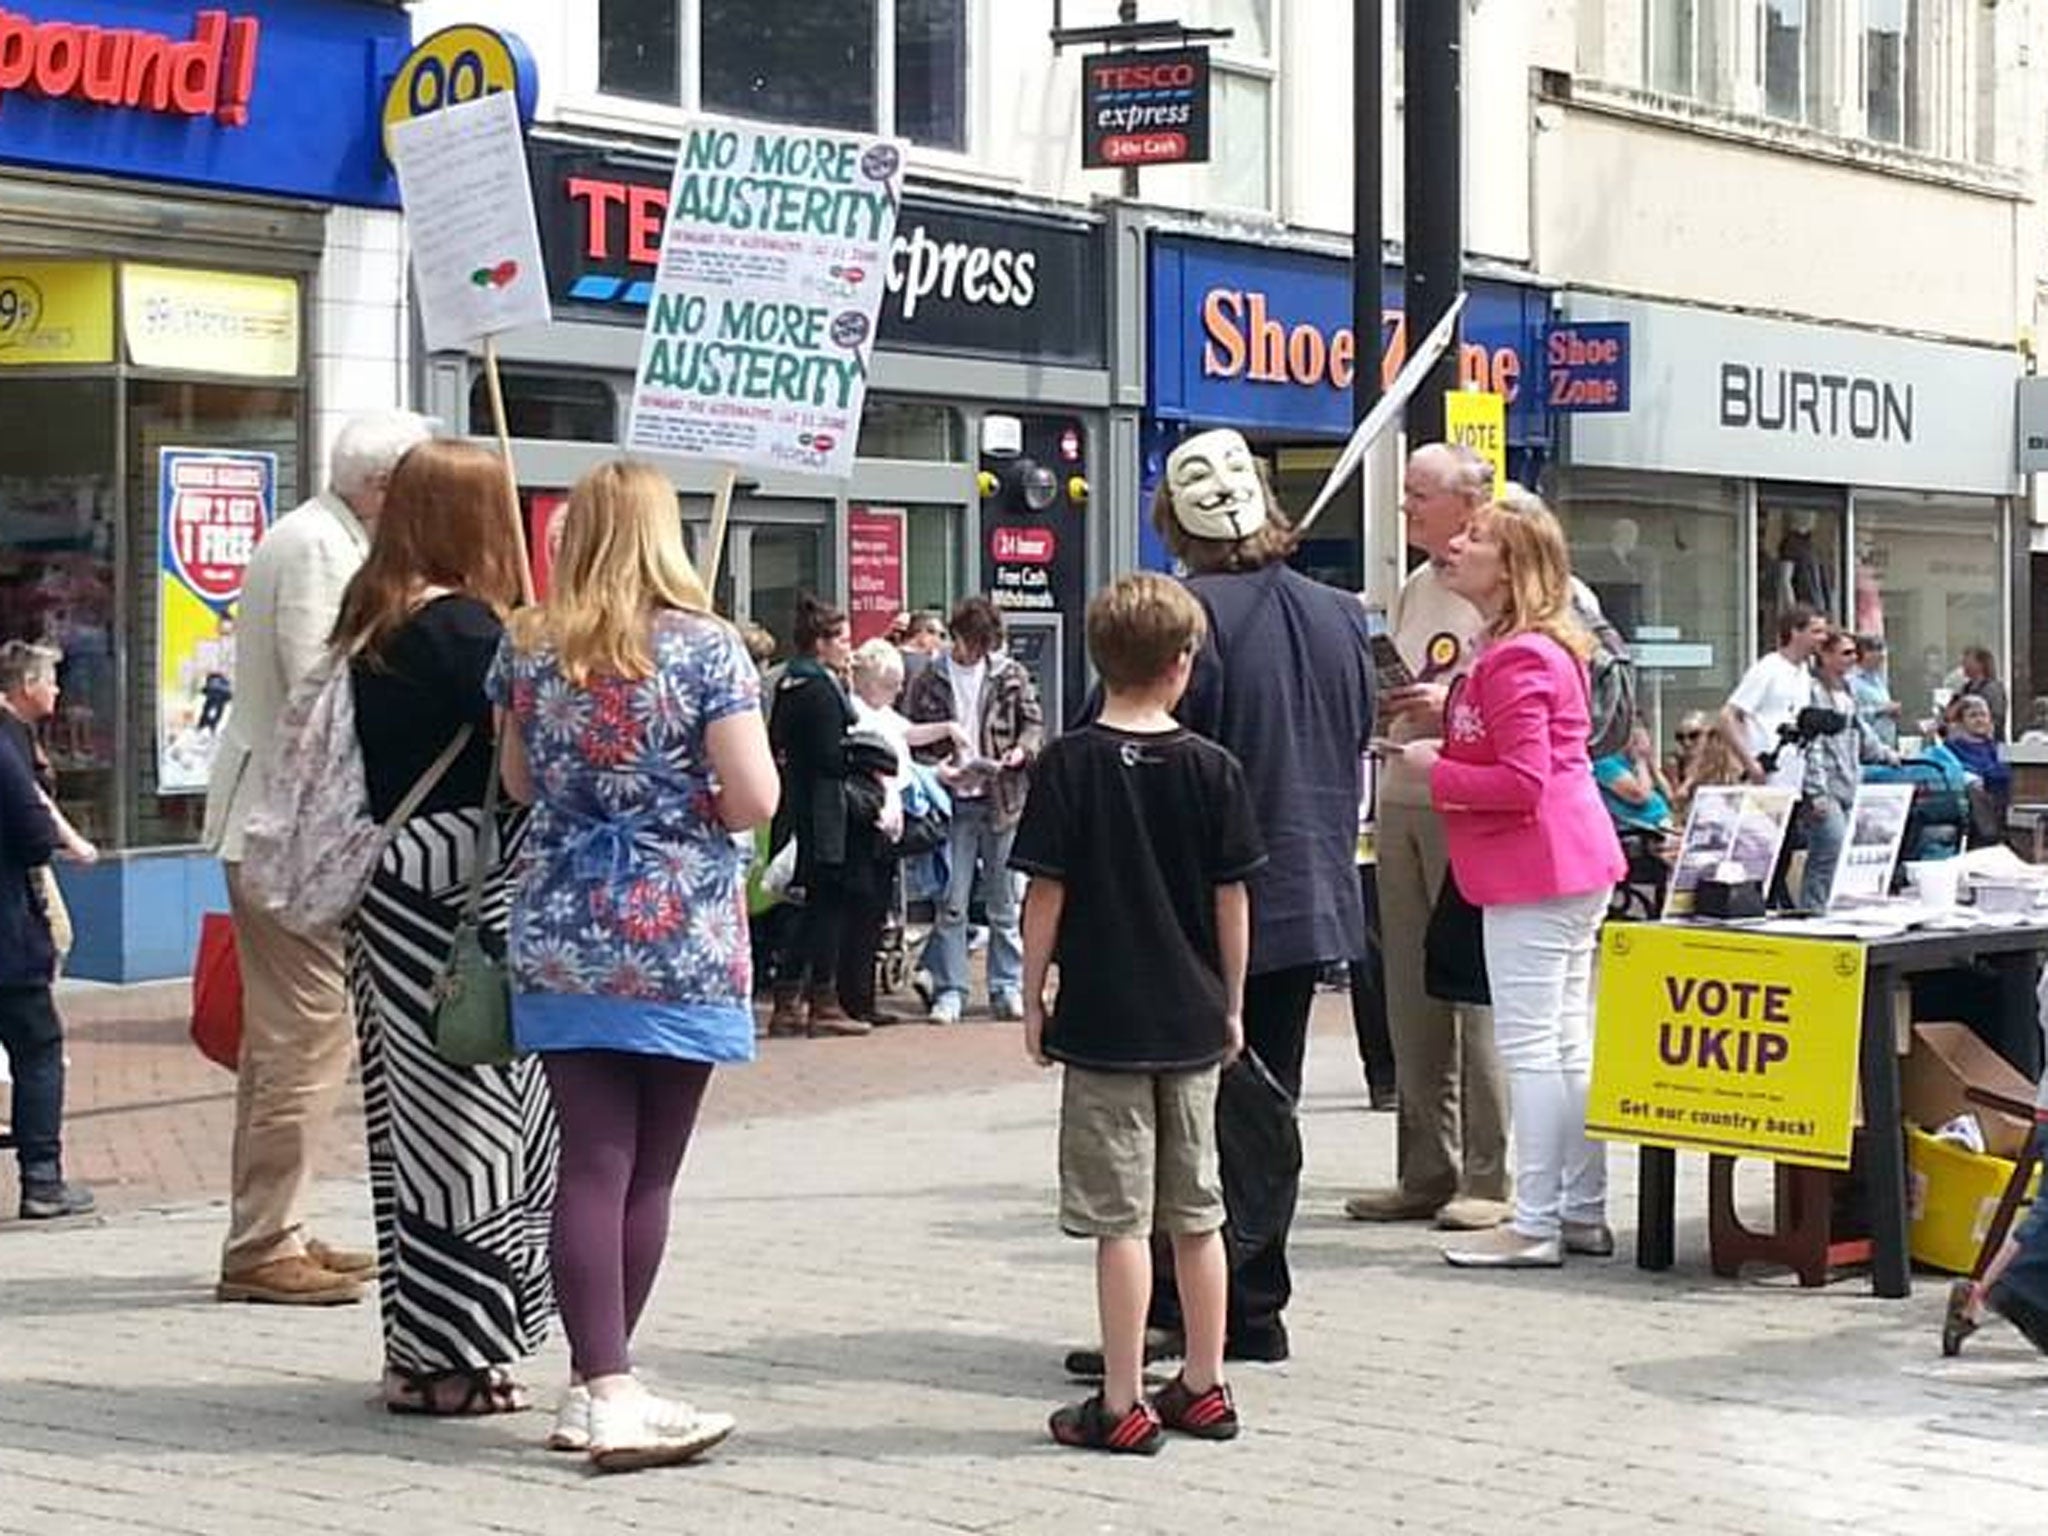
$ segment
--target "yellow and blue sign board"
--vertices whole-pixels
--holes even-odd
[[[383,141],[388,155],[391,129],[395,124],[496,93],[509,92],[515,97],[522,125],[530,126],[536,109],[538,77],[533,58],[521,40],[509,32],[472,24],[459,24],[442,29],[418,43],[407,56],[386,90],[382,112]]]
[[[1865,964],[1862,945],[1666,924],[1609,924],[1602,939],[1593,1077],[1587,1110],[1587,1131],[1596,1138],[1846,1170],[1855,1117]]]

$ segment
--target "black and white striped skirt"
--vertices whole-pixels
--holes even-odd
[[[430,1372],[506,1364],[532,1353],[544,1340],[553,1309],[548,1242],[556,1173],[557,1131],[541,1064],[530,1055],[504,1067],[464,1068],[438,1056],[431,1041],[432,989],[450,951],[474,860],[481,810],[427,812],[404,823],[389,843],[349,933],[348,968],[359,1033],[369,1166],[378,1243],[386,1364],[393,1369]],[[503,934],[507,897],[503,870],[524,834],[524,812],[503,818],[505,859],[486,885],[484,920],[487,931]]]

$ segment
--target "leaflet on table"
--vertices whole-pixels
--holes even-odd
[[[1915,790],[1911,783],[1859,785],[1849,816],[1849,822],[1828,903],[1829,913],[1888,900],[1892,878]]]
[[[1779,786],[1704,786],[1696,790],[1666,900],[1664,916],[1690,916],[1695,908],[1695,891],[1703,879],[1735,876],[1768,889],[1794,810],[1794,791]]]

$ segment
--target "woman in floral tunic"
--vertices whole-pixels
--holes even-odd
[[[714,1064],[751,1060],[754,1040],[742,833],[771,815],[779,792],[758,704],[757,676],[740,635],[711,615],[704,588],[683,550],[674,494],[664,477],[644,466],[614,461],[587,474],[571,496],[553,588],[544,606],[516,618],[489,679],[492,698],[516,725],[505,756],[507,789],[536,806],[516,880],[509,937],[517,1044],[542,1056],[563,1143],[550,1247],[555,1286],[572,1353],[572,1378],[549,1442],[613,1470],[689,1459],[727,1435],[732,1420],[649,1394],[632,1373],[628,1342],[660,1268],[674,1183]]]

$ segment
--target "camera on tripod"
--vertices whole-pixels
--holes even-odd
[[[1801,708],[1794,719],[1778,726],[1778,743],[1757,758],[1759,765],[1767,775],[1775,774],[1782,751],[1789,745],[1801,749],[1822,738],[1838,734],[1851,726],[1851,717],[1845,713],[1828,707],[1810,705]]]

